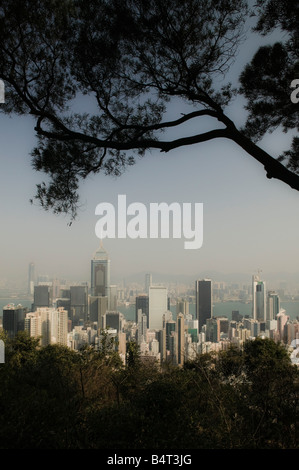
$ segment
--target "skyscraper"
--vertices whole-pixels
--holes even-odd
[[[206,322],[207,319],[212,317],[213,306],[212,293],[212,280],[208,279],[201,280],[196,280],[195,283],[196,307],[196,318],[198,321],[199,334],[203,326]]]
[[[110,260],[108,254],[104,248],[101,240],[100,246],[94,255],[93,259],[91,261],[91,296],[107,296],[109,299],[110,275]]]
[[[109,295],[108,297],[110,302],[108,308],[112,311],[116,311],[117,309],[117,285],[110,285],[109,288]]]
[[[176,303],[176,314],[183,313],[181,314],[185,315],[189,314],[189,302],[183,299],[178,299]]]
[[[34,291],[35,275],[35,266],[33,262],[32,261],[29,265],[28,274],[28,294],[33,295]]]
[[[89,319],[91,323],[97,322],[98,327],[99,329],[103,328],[103,318],[105,314],[108,309],[108,297],[90,296],[89,299]]]
[[[145,341],[146,337],[147,327],[147,323],[148,317],[143,313],[141,309],[139,309],[137,315],[137,340],[139,345],[142,341]]]
[[[276,292],[272,291],[269,291],[267,297],[267,321],[272,321],[270,320],[276,319],[276,317],[280,310],[280,300],[279,296]]]
[[[42,307],[33,312],[27,313],[25,320],[25,330],[29,332],[30,336],[40,338],[40,343],[42,347],[52,344],[58,343],[67,346],[68,324],[68,312],[62,308],[52,308]]]
[[[36,285],[38,286],[34,286],[34,308],[35,310],[40,307],[51,307],[52,305],[52,288],[48,285]]]
[[[152,274],[148,273],[146,274],[145,275],[145,293],[148,294],[149,292],[149,288],[152,284]]]
[[[266,321],[266,286],[265,282],[261,280],[259,275],[253,275],[252,278],[252,316],[254,320],[262,321]]]
[[[3,328],[7,333],[9,338],[14,338],[18,332],[24,330],[24,324],[25,316],[27,309],[21,305],[7,304],[3,309]]]
[[[185,328],[184,315],[181,313],[179,313],[176,320],[176,361],[178,366],[182,367],[184,363],[185,351]]]
[[[161,330],[163,327],[163,316],[167,310],[167,288],[162,286],[150,286],[149,289],[149,328],[154,329]]]
[[[79,286],[70,286],[70,309],[69,316],[73,323],[73,325],[78,325],[81,318],[85,323],[88,318],[88,285],[81,285]]]
[[[146,315],[147,319],[147,329],[149,326],[149,296],[145,294],[142,294],[136,297],[135,310],[135,316],[136,324],[138,321],[138,311],[142,309],[142,313]]]
[[[121,312],[117,311],[106,311],[106,312],[103,317],[103,327],[104,329],[109,328],[117,330],[118,333],[122,331],[122,327],[124,319],[124,315]]]

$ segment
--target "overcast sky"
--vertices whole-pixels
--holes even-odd
[[[37,273],[58,277],[90,281],[90,259],[100,243],[94,231],[98,218],[95,214],[95,208],[101,202],[111,202],[117,209],[117,194],[126,194],[128,203],[141,202],[147,207],[153,202],[203,203],[203,246],[197,250],[184,250],[184,239],[132,240],[106,239],[103,243],[111,258],[111,282],[121,277],[144,271],[175,274],[194,275],[194,280],[201,273],[213,270],[225,273],[241,272],[247,273],[249,282],[253,272],[262,269],[265,277],[276,272],[298,273],[299,237],[299,193],[280,182],[267,179],[263,167],[232,142],[221,140],[178,149],[165,155],[155,151],[149,152],[119,178],[98,175],[85,181],[80,189],[82,207],[79,212],[78,219],[69,227],[67,218],[45,212],[37,206],[30,205],[29,200],[35,193],[35,185],[43,180],[43,174],[34,173],[31,167],[29,154],[35,143],[34,124],[29,117],[8,117],[0,113],[0,155],[1,161],[0,184],[0,209],[1,231],[0,260],[0,278],[14,279],[27,279],[28,263],[35,262]],[[276,156],[287,147],[291,138],[277,131],[259,144],[271,154]],[[236,65],[240,68],[253,53],[261,39],[256,38],[243,46]],[[241,101],[237,100],[231,107],[229,113],[237,124],[244,121],[244,111],[240,110]],[[172,110],[178,116],[182,109],[174,106]]]

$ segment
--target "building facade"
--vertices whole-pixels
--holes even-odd
[[[207,319],[211,318],[213,313],[212,285],[212,279],[204,279],[195,281],[195,286],[196,308],[196,318],[198,322],[199,333],[202,328],[206,323]]]

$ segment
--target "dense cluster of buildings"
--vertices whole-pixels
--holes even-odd
[[[259,336],[271,338],[284,343],[290,350],[292,362],[298,364],[299,342],[299,321],[290,319],[280,305],[280,296],[274,291],[267,291],[265,282],[257,274],[252,277],[252,315],[241,316],[239,311],[233,311],[231,318],[213,315],[213,283],[211,279],[196,280],[194,288],[195,314],[189,313],[189,300],[184,298],[176,299],[176,313],[171,312],[167,287],[153,284],[151,274],[146,275],[144,289],[135,296],[135,321],[128,321],[118,309],[121,291],[110,283],[110,259],[101,242],[91,261],[91,282],[79,285],[61,285],[55,281],[34,283],[34,265],[30,263],[28,289],[34,298],[30,311],[21,305],[10,304],[3,308],[3,327],[9,337],[14,337],[19,330],[26,330],[32,336],[40,339],[41,346],[56,343],[64,345],[74,350],[78,350],[85,345],[91,345],[96,349],[101,349],[104,337],[114,338],[113,344],[125,363],[126,357],[126,345],[128,341],[136,341],[139,347],[141,359],[162,362],[167,360],[181,367],[187,359],[192,359],[199,353],[225,350],[232,344],[242,348],[245,341]]]

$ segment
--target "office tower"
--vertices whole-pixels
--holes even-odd
[[[99,329],[103,328],[103,317],[108,309],[108,297],[98,297],[90,296],[89,299],[89,320],[91,323],[96,322]]]
[[[219,322],[218,322],[216,318],[208,318],[206,321],[206,341],[209,342],[218,342],[220,338]]]
[[[142,294],[136,297],[135,308],[135,318],[136,324],[138,321],[138,311],[142,309],[142,313],[146,315],[147,319],[147,328],[149,328],[149,296],[145,294]]]
[[[117,286],[115,285],[110,285],[109,288],[109,294],[108,298],[110,303],[109,304],[109,310],[114,311],[118,310],[117,309]]]
[[[276,319],[276,317],[280,310],[280,299],[278,294],[277,294],[273,291],[269,291],[267,297],[267,314],[266,318],[268,322],[269,321]]]
[[[137,340],[138,344],[139,344],[146,339],[147,327],[147,323],[148,317],[143,313],[141,309],[138,310],[137,319]]]
[[[53,279],[52,282],[52,294],[53,300],[59,298],[61,295],[61,288],[59,279]]]
[[[174,320],[170,319],[168,320],[167,320],[164,327],[165,333],[165,344],[166,352],[168,351],[169,353],[172,349],[171,344],[172,344],[172,340],[171,339],[173,335],[175,332],[176,327],[176,323]]]
[[[29,265],[28,274],[28,294],[33,295],[34,293],[35,274],[35,265],[32,261]]]
[[[157,333],[157,338],[159,343],[159,347],[161,362],[165,361],[166,359],[166,331],[164,326],[163,329],[164,330],[159,330]]]
[[[242,321],[243,317],[239,312],[240,311],[235,310],[233,311],[232,312],[232,320],[238,322]]]
[[[145,274],[145,293],[148,294],[149,292],[149,288],[152,284],[152,275],[150,273],[146,273],[148,274]]]
[[[224,317],[217,317],[217,321],[219,325],[219,335],[221,335],[221,333],[228,334],[229,328],[229,321],[227,317],[223,316]]]
[[[58,308],[62,307],[66,310],[68,311],[70,317],[71,308],[70,303],[70,298],[57,298],[55,302],[55,307]]]
[[[266,321],[266,287],[265,282],[260,279],[259,275],[253,275],[252,278],[252,315],[253,319],[261,321]]]
[[[167,309],[167,288],[162,286],[150,286],[149,289],[149,328],[154,329],[161,330],[163,326],[163,316]]]
[[[91,262],[91,296],[104,296],[109,297],[110,275],[110,260],[108,254],[104,248],[103,249],[102,241]]]
[[[212,291],[212,281],[209,279],[199,280],[195,281],[196,306],[196,317],[198,322],[199,334],[201,331],[202,327],[206,324],[206,320],[212,317],[213,308]]]
[[[25,316],[27,309],[20,304],[16,306],[13,304],[9,304],[3,307],[3,311],[2,328],[6,331],[9,338],[14,338],[18,332],[24,330],[24,324]]]
[[[38,286],[34,286],[34,310],[41,307],[51,307],[52,305],[52,288],[48,285],[36,285]]]
[[[176,362],[179,367],[181,367],[184,365],[185,349],[185,328],[184,315],[181,313],[179,313],[176,320]]]
[[[69,316],[72,321],[73,325],[79,325],[79,320],[83,320],[84,324],[88,319],[88,285],[81,285],[79,286],[70,286],[70,309]]]
[[[106,329],[113,329],[117,331],[118,333],[122,331],[124,317],[122,313],[117,311],[106,311],[106,312],[103,317],[103,328]]]

